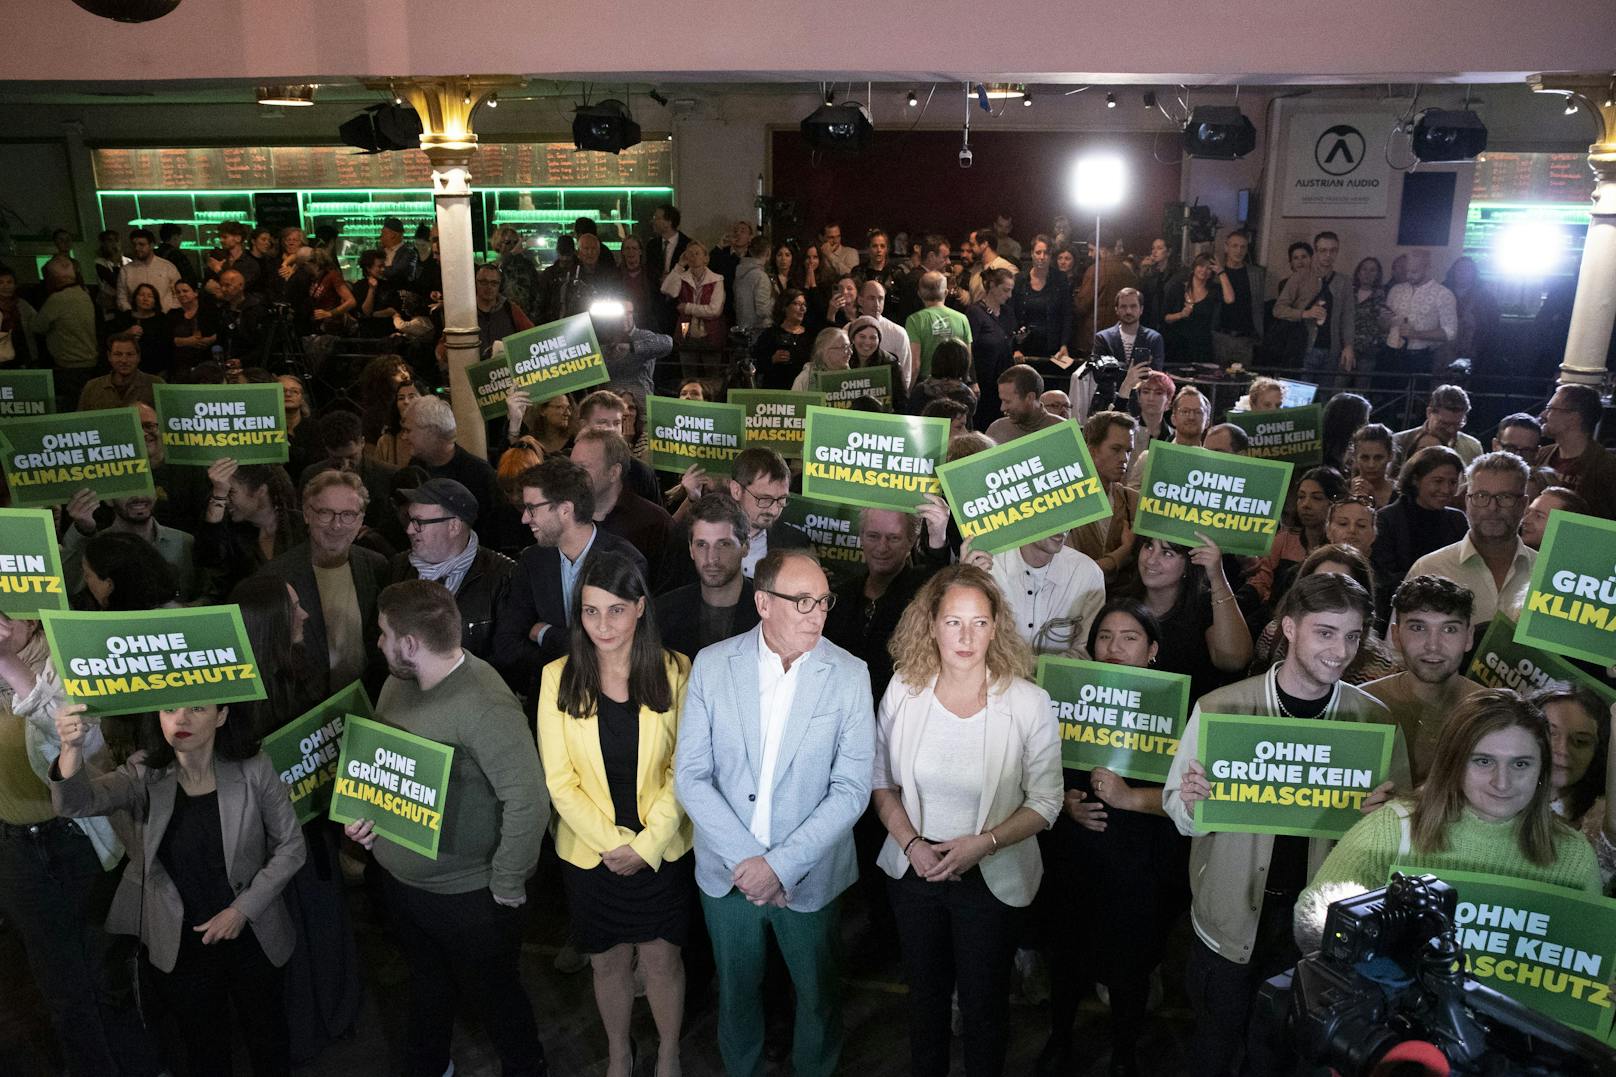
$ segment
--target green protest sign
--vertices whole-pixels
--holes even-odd
[[[135,407],[9,418],[5,428],[4,470],[14,507],[46,507],[66,503],[79,490],[90,486],[103,499],[155,493],[143,432]]]
[[[890,366],[882,364],[863,368],[815,372],[813,376],[815,387],[823,394],[825,406],[844,409],[850,408],[855,399],[865,396],[873,397],[887,412],[893,410],[892,373]]]
[[[801,459],[805,431],[806,410],[810,406],[822,406],[825,402],[824,394],[814,392],[796,392],[780,390],[731,390],[728,394],[728,403],[741,405],[745,410],[745,448],[761,447],[771,449],[788,459]]]
[[[1525,695],[1555,684],[1566,684],[1589,688],[1609,704],[1616,704],[1616,690],[1557,655],[1535,649],[1517,641],[1515,621],[1500,611],[1489,625],[1474,653],[1468,676],[1487,687],[1511,689]]]
[[[813,543],[822,566],[834,586],[855,574],[863,568],[858,507],[814,500],[792,495],[781,515],[781,520],[802,530]]]
[[[556,396],[608,382],[609,376],[590,316],[583,313],[525,330],[504,338],[505,355],[512,369],[512,387],[527,391],[533,404],[541,403]]]
[[[93,715],[118,715],[212,703],[221,704],[265,698],[265,692],[237,605],[113,612],[43,611],[41,615],[53,662],[69,702],[86,704]]]
[[[355,681],[263,739],[262,746],[287,788],[300,825],[327,812],[338,771],[338,756],[347,716],[373,717],[373,706],[361,682]]]
[[[329,807],[329,817],[340,824],[369,819],[378,835],[430,859],[437,859],[454,748],[363,717],[347,715],[342,736],[338,772]]]
[[[1550,515],[1515,634],[1516,641],[1545,650],[1605,665],[1616,659],[1616,522],[1555,509]]]
[[[1457,889],[1458,903],[1454,919],[1458,942],[1468,956],[1469,972],[1484,984],[1564,1024],[1596,1036],[1606,1035],[1614,1010],[1609,989],[1616,960],[1616,900],[1537,882],[1488,874],[1420,867],[1416,865],[1394,865],[1392,871],[1414,876],[1432,874]]]
[[[1227,554],[1267,555],[1277,533],[1292,469],[1289,463],[1251,459],[1163,441],[1152,441],[1141,485],[1141,496],[1133,527],[1136,533],[1188,546],[1200,544],[1195,532],[1203,532]]]
[[[745,410],[740,404],[683,400],[657,395],[648,398],[647,430],[653,469],[682,473],[695,463],[715,475],[729,475],[735,458],[742,451],[745,434]]]
[[[1111,502],[1096,474],[1079,426],[1065,422],[941,466],[937,474],[962,535],[973,540],[973,548],[996,554],[1112,515]]]
[[[1125,777],[1164,783],[1187,724],[1190,684],[1189,677],[1150,669],[1040,655],[1037,668],[1037,683],[1050,694],[1052,712],[1061,729],[1063,768],[1085,770],[1103,766]]]
[[[1241,429],[1248,435],[1250,444],[1244,455],[1249,458],[1284,461],[1300,466],[1312,466],[1320,463],[1323,457],[1321,408],[1318,404],[1263,412],[1229,412],[1225,420]]]
[[[510,365],[504,354],[467,366],[467,374],[473,395],[482,416],[485,420],[497,418],[506,413],[506,399],[512,387],[512,373]]]
[[[1387,778],[1397,729],[1391,724],[1213,714],[1200,715],[1199,757],[1211,787],[1211,796],[1195,804],[1195,823],[1200,830],[1340,837],[1361,817],[1360,807],[1370,792]]]
[[[35,416],[55,413],[55,392],[52,372],[47,370],[0,370],[0,417]]]
[[[40,509],[0,509],[0,614],[17,619],[37,619],[42,609],[63,610],[69,609],[52,512]]]
[[[808,410],[804,456],[803,495],[815,500],[912,512],[926,494],[943,493],[935,471],[945,458],[949,424],[944,418],[890,415],[812,406]]]
[[[167,464],[207,466],[222,458],[231,458],[241,464],[286,463],[289,457],[289,440],[284,407],[284,391],[278,383],[238,385],[155,385],[153,391],[161,438]]]

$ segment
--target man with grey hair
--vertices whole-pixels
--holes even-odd
[[[475,497],[461,484],[451,479],[433,478],[411,490],[399,491],[409,548],[390,561],[390,581],[421,579],[441,583],[453,593],[460,615],[462,648],[487,661],[492,661],[494,617],[502,605],[516,566],[514,560],[480,543],[472,528],[479,511]]]
[[[474,528],[484,543],[490,541],[494,509],[506,503],[498,487],[496,474],[487,461],[471,454],[455,442],[457,424],[449,402],[435,395],[427,395],[412,401],[403,417],[402,432],[411,452],[410,466],[420,467],[432,478],[451,478],[470,491],[478,503],[479,513]]]
[[[1526,490],[1529,473],[1528,465],[1512,453],[1501,451],[1478,456],[1466,471],[1467,492],[1465,509],[1470,529],[1460,541],[1437,549],[1417,559],[1406,574],[1409,579],[1425,574],[1448,579],[1468,589],[1474,597],[1472,628],[1485,627],[1499,610],[1516,617],[1523,602],[1537,554],[1520,539],[1519,530],[1526,503]]]
[[[956,339],[969,346],[973,340],[969,322],[963,314],[947,306],[948,281],[942,272],[928,271],[921,276],[918,287],[918,295],[923,304],[922,308],[909,316],[905,323],[911,355],[918,358],[918,367],[914,379],[915,384],[929,377],[932,357],[938,344],[945,340]]]

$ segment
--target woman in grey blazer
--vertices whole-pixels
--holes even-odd
[[[231,1073],[231,1003],[256,1077],[290,1074],[280,971],[292,952],[296,936],[280,893],[304,861],[307,851],[286,789],[245,722],[228,723],[229,708],[211,704],[162,711],[148,726],[146,758],[96,777],[83,766],[82,748],[92,724],[81,703],[58,708],[55,720],[61,751],[51,775],[51,796],[58,814],[69,817],[123,814],[129,860],[108,917],[108,931],[138,936],[144,947],[146,968],[161,1004],[177,1014],[185,1057],[175,1072],[200,1077]]]

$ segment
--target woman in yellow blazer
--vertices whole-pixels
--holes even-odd
[[[639,568],[621,554],[603,551],[588,559],[578,580],[569,656],[548,664],[542,672],[538,712],[538,742],[554,810],[555,842],[571,909],[575,944],[592,959],[595,995],[610,1045],[607,1077],[631,1077],[635,1053],[629,1030],[635,990],[633,970],[636,948],[659,1038],[657,1077],[678,1077],[684,986],[682,957],[694,890],[691,824],[675,797],[673,769],[679,713],[689,672],[689,660],[663,648]]]

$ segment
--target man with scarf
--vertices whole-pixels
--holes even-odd
[[[395,556],[391,565],[393,582],[418,578],[441,583],[453,593],[462,620],[462,648],[480,659],[491,660],[494,613],[502,604],[516,562],[492,549],[481,547],[473,527],[480,510],[476,498],[464,485],[452,479],[433,478],[415,488],[397,493],[405,512],[405,529],[411,548]]]

